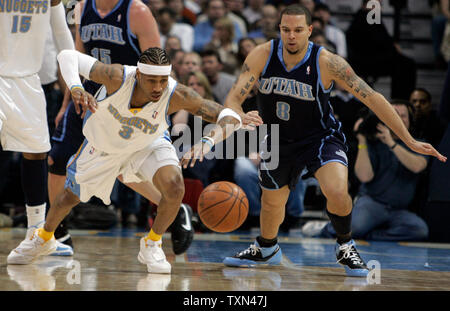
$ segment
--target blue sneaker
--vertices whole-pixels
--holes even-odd
[[[348,242],[343,244],[337,243],[335,249],[336,251],[337,263],[343,265],[345,269],[348,276],[359,277],[366,277],[370,271],[362,259],[357,251],[355,246],[355,242],[352,240]]]
[[[269,247],[260,247],[257,241],[247,249],[242,251],[231,257],[227,257],[222,261],[226,266],[237,267],[253,267],[257,265],[277,265],[281,263],[282,255],[281,249],[277,243],[275,246]]]
[[[52,253],[51,252],[50,256],[73,256],[74,252],[72,247],[69,245],[64,244],[56,240],[56,246],[57,246],[56,250]]]

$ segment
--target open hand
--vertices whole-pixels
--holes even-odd
[[[242,118],[242,128],[244,129],[253,130],[258,126],[262,125],[263,124],[263,120],[262,119],[259,115],[259,113],[257,110],[253,110],[246,113]]]
[[[81,114],[80,113],[82,109],[82,114],[81,116],[83,119],[86,113],[88,109],[90,111],[94,114],[97,108],[97,103],[95,99],[91,94],[80,88],[74,88],[71,92],[72,98],[74,105],[77,114]],[[81,106],[81,110],[80,109]]]
[[[197,160],[200,162],[204,161],[203,160],[205,155],[212,149],[212,145],[209,143],[203,142],[201,141],[193,146],[190,150],[184,154],[180,161],[180,165],[184,168],[186,169],[188,166],[190,161],[190,167],[194,166]]]

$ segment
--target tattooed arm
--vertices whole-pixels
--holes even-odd
[[[202,98],[199,94],[192,89],[182,84],[178,84],[170,101],[168,112],[169,115],[182,109],[187,111],[194,115],[198,116],[210,123],[217,123],[217,125],[203,137],[208,137],[208,139],[204,139],[191,148],[192,149],[184,155],[181,161],[182,165],[186,168],[191,160],[191,166],[194,166],[197,159],[203,160],[203,156],[210,151],[213,145],[226,139],[233,133],[235,129],[240,123],[238,119],[231,116],[226,116],[222,118],[217,122],[219,115],[225,108],[216,102]]]
[[[122,84],[124,71],[123,66],[119,64],[105,64],[99,61],[96,61],[90,71],[89,76],[89,80],[93,81],[100,84],[105,85],[107,92],[107,94],[111,94],[118,90]]]
[[[258,125],[262,124],[262,121],[258,114],[249,112],[245,116],[242,109],[242,104],[251,92],[255,84],[259,78],[270,54],[270,48],[271,50],[270,42],[255,47],[247,57],[242,67],[241,72],[235,83],[227,96],[224,106],[232,109],[238,112],[241,116],[243,125],[251,124]]]
[[[342,57],[322,49],[319,59],[322,81],[321,81],[325,88],[329,87],[333,81],[360,100],[362,102],[378,116],[380,120],[392,130],[408,147],[417,152],[423,154],[436,156],[440,160],[445,162],[446,158],[441,155],[429,144],[421,143],[415,140],[408,131],[400,117],[390,103],[385,99],[383,95],[375,91],[357,75],[348,63]]]

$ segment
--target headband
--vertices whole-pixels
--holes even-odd
[[[138,61],[137,66],[138,68],[141,73],[147,75],[155,75],[159,76],[170,75],[171,73],[172,66],[170,65],[164,65],[162,66],[145,64]]]

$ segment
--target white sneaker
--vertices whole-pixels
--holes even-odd
[[[149,273],[158,273],[171,274],[171,267],[170,263],[166,259],[166,257],[162,249],[162,241],[160,240],[156,242],[151,240],[146,240],[145,238],[141,238],[140,243],[140,251],[138,255],[138,259],[141,263],[146,264]]]
[[[57,247],[55,237],[46,242],[38,236],[37,232],[35,231],[30,238],[27,238],[20,243],[18,247],[11,251],[7,258],[7,264],[29,264],[39,257],[42,256],[48,255],[55,251]]]
[[[73,248],[69,245],[67,245],[56,240],[56,245],[57,247],[55,251],[50,254],[52,256],[73,256],[74,252],[73,253]]]

